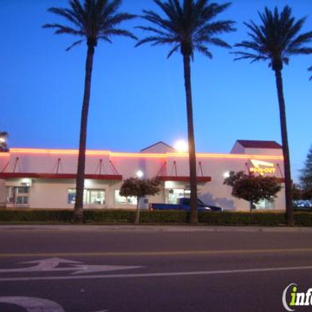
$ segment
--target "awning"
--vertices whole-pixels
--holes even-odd
[[[1,173],[0,174],[0,179],[19,178],[27,178],[48,179],[76,179],[77,175],[78,174],[55,173],[57,174],[43,173],[19,172],[3,172]],[[122,175],[112,174],[85,174],[84,177],[85,179],[102,180],[109,180],[122,181]]]
[[[189,182],[190,178],[189,176],[159,176],[156,178],[162,181],[172,181],[179,182],[177,181],[185,182]],[[197,182],[209,182],[211,181],[211,177],[209,176],[197,176]]]

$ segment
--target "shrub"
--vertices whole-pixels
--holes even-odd
[[[286,218],[284,212],[242,212],[226,211],[224,212],[199,212],[198,217],[200,223],[208,225],[222,225],[226,226],[243,225],[274,226],[286,225]],[[0,209],[0,223],[13,222],[20,222],[71,223],[73,218],[73,210],[64,210],[27,209]],[[105,210],[85,210],[84,219],[85,223],[118,224],[127,224],[134,223],[136,210],[119,210],[107,209]],[[189,212],[183,211],[149,211],[143,210],[141,213],[141,224],[184,224],[188,222],[189,218]],[[295,212],[295,225],[300,226],[312,226],[312,212]]]
[[[0,222],[71,222],[73,215],[73,211],[69,210],[56,210],[34,209],[29,209],[25,210],[19,209],[15,210],[7,209],[0,209]]]

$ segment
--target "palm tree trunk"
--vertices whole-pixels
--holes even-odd
[[[137,201],[136,214],[135,221],[135,225],[139,225],[140,219],[140,215],[139,202],[140,198],[141,197],[137,196]]]
[[[77,167],[76,190],[76,197],[74,211],[74,223],[82,224],[83,220],[83,202],[84,184],[85,168],[87,129],[88,115],[90,99],[91,87],[92,72],[94,51],[94,45],[88,45],[88,48],[86,61],[85,78],[84,93],[82,109],[81,118],[80,135],[79,148],[78,163]]]
[[[190,181],[190,189],[191,193],[190,202],[190,223],[195,225],[198,221],[197,196],[197,185],[196,162],[195,141],[194,134],[193,113],[192,100],[191,79],[190,54],[183,54],[184,72],[184,77],[186,97],[187,117],[188,135],[189,157]]]
[[[287,129],[286,114],[284,95],[283,88],[283,83],[281,70],[277,69],[276,68],[275,72],[278,97],[280,117],[281,131],[282,142],[284,163],[285,189],[286,214],[287,222],[287,226],[294,226],[294,217],[292,203],[292,184],[290,164],[290,155],[289,150]]]

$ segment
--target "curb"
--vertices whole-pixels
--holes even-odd
[[[272,232],[277,233],[312,233],[312,227],[269,227],[247,226],[192,226],[188,225],[184,226],[177,226],[165,225],[161,226],[157,225],[153,226],[154,225],[0,225],[0,231],[5,230],[31,231],[29,230],[43,231],[112,231],[144,232],[172,232],[176,233],[183,232],[247,232],[263,232],[268,233]]]

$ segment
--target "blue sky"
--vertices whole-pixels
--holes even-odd
[[[66,53],[65,49],[76,39],[67,35],[55,36],[51,30],[40,28],[45,23],[61,22],[60,18],[46,11],[50,7],[66,7],[68,2],[64,0],[0,0],[0,26],[1,32],[0,69],[0,130],[9,132],[9,147],[55,148],[78,148],[78,140],[83,89],[86,47],[83,43]],[[137,151],[158,141],[163,141],[172,145],[179,139],[186,138],[186,115],[182,60],[181,55],[177,53],[167,60],[169,47],[152,47],[145,45],[134,49],[134,40],[126,38],[116,38],[112,44],[100,42],[95,53],[87,148],[117,151]],[[228,50],[211,46],[211,51],[215,57],[211,60],[197,53],[192,66],[192,78],[196,147],[198,152],[228,153],[237,139],[262,140],[274,140],[281,143],[279,116],[274,74],[265,62],[251,64],[247,61],[233,61],[233,56]],[[302,168],[312,141],[310,126],[312,113],[312,86],[307,69],[312,63],[312,56],[294,56],[283,72],[292,168],[294,180],[298,174],[298,169]],[[233,0],[230,8],[218,18],[236,20],[237,32],[220,36],[232,45],[247,38],[243,21],[259,21],[257,11],[262,11],[265,5],[271,8],[290,5],[296,18],[307,16],[304,31],[312,31],[312,0]],[[152,0],[123,0],[122,10],[139,15],[142,9],[156,9]],[[124,28],[131,30],[140,38],[144,35],[134,26],[145,24],[141,19],[123,24]]]

